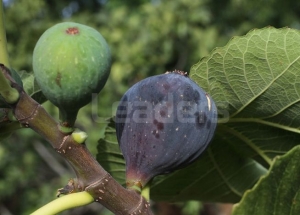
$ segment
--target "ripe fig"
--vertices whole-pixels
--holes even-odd
[[[126,163],[126,181],[127,187],[133,189],[142,188],[154,177],[158,175],[168,173],[186,166],[194,161],[205,149],[213,137],[217,121],[217,110],[214,101],[207,93],[182,72],[176,71],[175,72],[149,77],[133,85],[123,96],[117,109],[116,118],[116,128],[117,138]]]
[[[108,44],[99,32],[92,28],[81,24],[70,22],[66,22],[57,24],[45,31],[38,41],[34,49],[33,56],[33,69],[37,82],[45,96],[55,105],[59,108],[61,121],[65,125],[72,125],[75,121],[78,110],[90,102],[92,98],[92,93],[99,93],[104,86],[109,75],[111,64],[111,54]]]

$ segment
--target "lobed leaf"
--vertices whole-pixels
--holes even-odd
[[[300,142],[300,75],[299,71],[300,65],[300,34],[298,30],[288,28],[278,29],[268,27],[266,28],[253,30],[243,37],[235,37],[224,47],[215,49],[210,56],[204,58],[197,64],[191,68],[190,77],[201,86],[208,91],[218,106],[219,118],[219,135],[223,135],[229,146],[245,157],[252,158],[266,167],[270,165],[275,156],[284,154]]]

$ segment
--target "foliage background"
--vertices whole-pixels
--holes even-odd
[[[113,63],[110,77],[104,89],[92,103],[81,110],[77,126],[87,131],[89,135],[87,144],[92,153],[96,155],[97,140],[103,135],[104,119],[110,117],[114,112],[116,103],[130,86],[143,78],[170,70],[178,69],[186,71],[194,64],[216,47],[225,45],[232,36],[243,35],[253,28],[260,28],[270,25],[278,28],[286,26],[300,29],[300,2],[273,0],[179,0],[175,1],[161,0],[92,0],[88,1],[80,0],[74,1],[60,0],[4,0],[8,45],[12,66],[18,71],[24,70],[28,72],[32,71],[32,54],[35,44],[40,36],[46,29],[59,22],[66,21],[74,21],[94,27],[105,37],[111,48],[113,57]],[[17,132],[0,144],[0,214],[8,215],[13,214],[27,214],[54,198],[57,189],[65,185],[68,179],[74,176],[69,167],[44,140],[29,130],[23,130]],[[82,208],[63,214],[110,214],[98,204],[92,204],[88,207]],[[197,214],[188,210],[201,207],[197,203],[191,202],[183,205],[186,214]],[[58,111],[47,101],[44,105],[55,117]]]

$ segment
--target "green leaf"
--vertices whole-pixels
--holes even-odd
[[[218,140],[216,144],[212,144],[196,162],[185,168],[168,175],[155,178],[151,190],[151,198],[155,200],[166,201],[176,201],[197,200],[213,202],[238,202],[245,191],[254,185],[261,175],[265,174],[267,171],[263,166],[251,159],[242,157],[234,151],[224,145],[221,135],[214,138]]]
[[[26,93],[32,97],[35,100],[39,103],[41,104],[46,101],[47,101],[47,99],[42,92],[36,81],[35,77],[34,77],[33,73],[29,73],[25,71],[20,71],[22,72],[19,72],[23,82],[23,87]]]
[[[98,142],[98,150],[97,159],[98,161],[101,165],[107,171],[121,184],[125,185],[125,162],[122,154],[119,148],[119,147],[116,136],[115,125],[114,121],[112,118],[108,120],[108,124],[105,130],[104,138],[101,138]]]
[[[218,107],[219,117],[219,126],[218,135],[222,135],[226,138],[227,146],[232,148],[245,157],[252,158],[266,167],[270,165],[274,156],[284,154],[296,145],[300,143],[300,77],[299,73],[300,63],[300,34],[298,30],[286,28],[280,29],[269,27],[267,28],[253,30],[246,35],[241,37],[235,37],[224,47],[215,49],[208,57],[204,58],[198,63],[191,68],[190,77],[208,92],[209,92]]]
[[[271,215],[276,214],[280,215],[283,214],[296,215],[300,214],[300,185],[299,181],[300,175],[300,162],[299,164],[300,156],[300,146],[297,146],[290,151],[286,154],[275,159],[274,163],[270,169],[269,173],[266,176],[262,177],[252,190],[247,191],[239,204],[235,205],[233,215],[251,215],[256,214]]]

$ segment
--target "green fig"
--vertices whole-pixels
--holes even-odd
[[[98,94],[104,86],[110,73],[111,61],[111,55],[109,47],[106,41],[100,33],[94,29],[85,25],[71,22],[66,22],[57,24],[45,31],[38,41],[34,49],[33,56],[33,69],[37,82],[45,96],[55,105],[59,108],[61,124],[67,127],[72,127],[75,121],[79,109],[90,102],[94,93]]]

